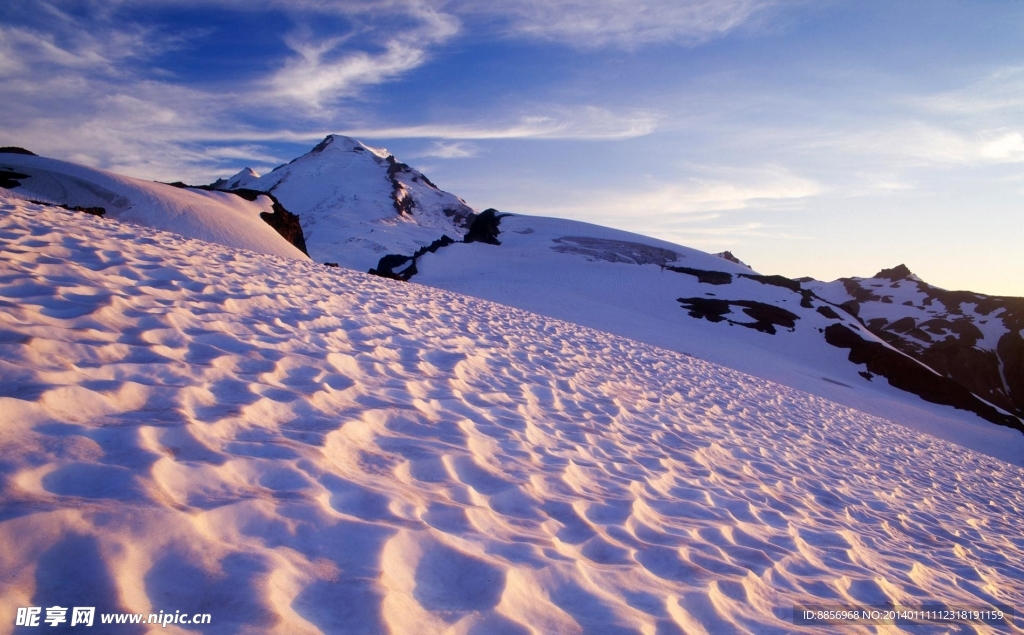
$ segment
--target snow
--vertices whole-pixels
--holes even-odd
[[[97,610],[210,612],[212,633],[822,633],[791,622],[794,603],[1024,605],[1024,470],[808,393],[645,343],[454,293],[215,245],[57,209],[7,202],[0,209],[0,573],[0,609],[7,630],[18,606],[95,605]],[[843,632],[878,632],[875,626],[852,626]],[[551,252],[563,264],[581,256]]]
[[[813,394],[885,418],[1019,465],[1024,465],[1024,435],[1010,429],[1001,429],[970,413],[925,402],[917,396],[894,388],[882,377],[869,382],[857,373],[866,368],[848,362],[848,351],[826,344],[821,331],[837,321],[800,307],[800,294],[739,276],[752,271],[714,255],[648,237],[575,221],[511,214],[501,219],[500,246],[478,243],[452,245],[420,258],[415,282],[462,293],[579,324],[696,357]],[[689,317],[678,301],[681,296],[753,300],[784,307],[800,316],[793,331],[781,329],[774,335]],[[678,257],[665,265],[731,273],[734,277],[731,285],[702,284],[693,276],[670,271],[649,258],[647,264],[637,264],[638,245],[647,245],[652,253],[675,253]],[[880,341],[838,307],[840,321],[866,339]],[[730,320],[749,320],[734,307]],[[609,246],[604,256],[594,246],[602,241]],[[581,248],[580,238],[592,242]],[[616,254],[615,244],[623,245]]]
[[[395,207],[394,186],[389,175],[389,168],[394,160],[385,150],[371,147],[349,137],[331,135],[309,153],[248,183],[245,187],[274,194],[286,209],[300,216],[308,253],[317,262],[338,262],[340,266],[364,272],[376,267],[381,257],[388,254],[409,255],[445,235],[460,241],[468,228],[464,221],[474,211],[457,197],[429,185],[421,174],[413,170],[396,172],[395,177],[400,185],[399,199],[410,198],[415,204],[409,214],[399,214]],[[456,210],[458,215],[446,214],[444,210]]]
[[[943,290],[923,282],[911,273],[912,280],[902,280],[877,287],[873,279],[855,278],[850,279],[861,286],[870,285],[879,298],[887,298],[888,302],[880,300],[860,303],[859,316],[867,322],[880,318],[889,324],[910,316],[918,326],[933,319],[966,320],[980,332],[981,336],[974,344],[975,348],[986,351],[997,352],[999,340],[1011,330],[1003,321],[1006,309],[999,308],[982,315],[978,310],[978,302],[960,302],[952,315],[946,305],[936,299],[934,293]],[[825,283],[814,281],[805,285],[820,296],[838,304],[852,299],[842,280]],[[944,341],[947,337],[960,338],[957,334],[945,328],[943,335],[926,330],[922,332],[930,340],[925,345]],[[1005,383],[1005,376],[1000,369],[1001,376]],[[926,290],[933,291],[931,296]]]
[[[911,273],[912,280],[887,281],[883,284],[871,282],[875,279],[854,278],[850,279],[863,287],[867,285],[880,300],[861,303],[859,316],[866,321],[882,318],[889,324],[907,316],[913,318],[918,325],[934,319],[959,320],[966,319],[983,334],[975,346],[983,350],[995,351],[999,340],[1008,330],[998,318],[1003,310],[998,310],[989,315],[983,316],[977,313],[977,302],[961,302],[953,314],[944,304],[928,294],[924,289],[940,290],[922,281]],[[823,298],[838,304],[852,299],[841,280],[827,283],[814,281],[805,285]],[[947,337],[959,338],[957,334],[948,330],[944,335],[923,331],[933,342],[941,342]]]
[[[229,190],[236,189],[242,189],[249,188],[253,182],[260,178],[259,174],[249,167],[246,167],[231,177],[225,180],[219,180],[213,185],[217,189]]]
[[[0,188],[0,198],[17,198],[73,206],[105,208],[107,217],[174,233],[231,247],[296,259],[308,259],[303,253],[284,239],[258,215],[262,212],[273,212],[270,197],[260,197],[253,203],[233,194],[173,187],[169,185],[135,179],[72,163],[36,156],[0,153],[0,167],[29,175],[18,187],[10,190]]]
[[[479,297],[580,324],[711,361],[895,421],[1019,465],[1024,465],[1024,435],[999,429],[969,413],[924,402],[915,395],[895,390],[883,378],[869,382],[857,373],[865,368],[847,362],[847,351],[825,344],[821,331],[834,321],[799,307],[799,295],[737,276],[726,286],[701,284],[692,276],[661,268],[665,265],[749,275],[752,270],[722,257],[638,235],[572,221],[513,215],[501,219],[501,246],[458,243],[421,257],[413,281]],[[246,168],[224,183],[271,192],[293,213],[299,213],[312,259],[366,272],[388,253],[408,255],[444,235],[460,241],[474,212],[458,198],[434,187],[421,173],[396,162],[386,150],[333,134],[310,152],[262,177]],[[11,192],[23,198],[108,208],[108,217],[173,231],[183,235],[268,254],[305,258],[259,218],[259,212],[272,210],[269,196],[250,202],[234,195],[151,183],[41,157],[4,154],[0,165],[34,175]],[[735,305],[725,321],[717,324],[690,317],[677,299],[695,297],[764,302],[799,314],[795,329],[769,335],[733,325],[750,319]],[[946,310],[940,302],[923,305],[924,295],[914,281],[872,280],[883,292],[916,302],[920,308],[874,302],[864,313],[920,314],[919,323]],[[811,283],[812,287],[829,299],[847,300],[842,283]],[[1002,335],[1001,321],[988,321],[979,347]],[[399,214],[395,206],[395,194],[415,202],[408,214]],[[840,310],[841,320],[856,331],[861,326]]]

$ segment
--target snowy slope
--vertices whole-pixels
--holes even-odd
[[[376,267],[381,257],[391,253],[412,253],[445,235],[460,240],[468,229],[475,212],[459,198],[438,189],[421,173],[398,161],[384,150],[370,147],[348,137],[332,134],[308,153],[254,180],[237,175],[230,180],[244,180],[244,188],[273,193],[288,210],[300,217],[308,253],[317,262],[336,262],[344,267],[364,271]]]
[[[212,189],[226,190],[241,189],[249,188],[252,183],[260,178],[260,175],[251,168],[246,167],[231,177],[226,179],[220,179],[211,184]]]
[[[312,259],[362,271],[370,270],[511,305],[690,354],[810,392],[882,416],[893,416],[913,427],[1024,464],[1024,434],[988,433],[989,421],[1024,430],[1022,420],[974,396],[967,388],[923,370],[871,333],[846,312],[792,287],[796,282],[759,276],[730,253],[712,255],[629,233],[558,219],[499,215],[497,226],[478,227],[491,211],[476,215],[458,198],[436,189],[423,175],[396,161],[391,155],[347,137],[331,135],[309,153],[253,181],[245,170],[228,181],[247,181],[245,187],[273,193],[292,212],[299,215]],[[723,273],[729,283],[704,280],[681,269]]]
[[[259,218],[259,211],[281,205],[300,217],[278,208],[276,229],[296,244],[304,244],[314,259],[360,270],[396,271],[414,281],[484,298],[599,329],[712,361],[888,418],[1018,464],[1024,464],[1024,435],[992,430],[984,420],[1022,429],[1019,412],[968,382],[954,383],[900,356],[847,313],[777,277],[759,276],[729,253],[713,255],[620,231],[556,219],[478,214],[453,195],[438,190],[426,177],[382,151],[345,137],[331,135],[309,153],[261,177],[249,168],[213,186],[235,189],[254,203],[234,195],[148,183],[40,157],[2,154],[15,193],[23,198],[109,208],[109,216],[238,247],[293,257],[295,252]],[[993,372],[1010,386],[1024,378],[1013,364]],[[1015,418],[970,394],[969,389],[1019,418]],[[878,334],[904,352],[911,352],[876,330]]]
[[[746,267],[709,254],[625,232],[572,221],[510,214],[500,220],[500,246],[482,243],[452,245],[418,258],[415,282],[452,290],[570,321],[701,358],[812,393],[999,456],[1019,464],[1024,463],[1024,435],[1014,430],[989,431],[992,426],[969,412],[925,402],[917,394],[893,387],[915,388],[890,374],[881,378],[876,367],[849,361],[850,350],[833,345],[828,334],[842,326],[869,342],[881,343],[849,314],[819,298],[778,284],[797,285],[793,281],[758,276]],[[716,323],[714,313],[716,301],[732,301]],[[751,313],[767,318],[759,322]]]
[[[871,331],[894,346],[963,384],[975,393],[1010,412],[1024,417],[1024,298],[998,297],[963,291],[949,291],[927,284],[915,275],[903,264],[892,269],[883,270],[871,278],[846,278],[827,283],[810,281],[806,284],[820,295],[843,305],[859,317]]]
[[[17,606],[97,606],[97,612],[209,612],[208,633],[823,633],[829,627],[793,625],[793,604],[1024,605],[1024,473],[1021,469],[799,391],[650,345],[453,293],[280,258],[255,255],[55,209],[0,205],[0,504],[0,632],[10,632]],[[994,632],[987,626],[905,627],[860,625],[841,632]]]
[[[297,259],[308,259],[304,254],[281,237],[276,231],[260,218],[260,212],[273,213],[272,201],[266,196],[251,202],[233,194],[181,188],[127,177],[63,161],[25,154],[0,153],[0,176],[13,174],[0,189],[0,197],[25,199],[63,205],[103,209],[107,218],[173,232],[185,236],[232,247]]]

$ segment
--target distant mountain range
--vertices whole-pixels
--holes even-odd
[[[885,269],[869,278],[845,278],[829,283],[804,280],[803,285],[857,317],[873,333],[896,348],[963,386],[976,395],[1018,417],[1024,416],[1024,307],[1024,298],[991,296],[965,291],[949,291],[930,285],[916,276],[904,264],[890,269]]]
[[[828,282],[758,274],[729,252],[714,255],[644,236],[575,221],[475,210],[390,154],[350,138],[331,135],[306,154],[262,176],[248,168],[231,177],[198,187],[150,183],[6,148],[0,157],[0,195],[83,209],[199,239],[260,252],[327,263],[480,297],[700,357],[970,445],[980,422],[966,413],[1024,432],[1024,299],[945,291],[921,281],[902,265],[867,278],[851,278]]]

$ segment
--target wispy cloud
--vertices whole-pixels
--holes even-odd
[[[457,6],[467,13],[485,13],[506,24],[506,32],[511,35],[543,39],[578,47],[590,48],[609,45],[630,48],[645,44],[670,41],[697,45],[745,26],[752,26],[767,18],[773,10],[787,3],[783,0],[650,0],[643,2],[632,0],[518,0],[496,3],[478,3],[467,0]]]
[[[313,109],[321,109],[332,100],[355,95],[364,87],[392,80],[422,65],[429,56],[428,49],[458,33],[460,24],[457,18],[420,3],[389,2],[387,7],[376,7],[388,10],[403,9],[414,22],[413,27],[400,30],[392,29],[399,34],[385,38],[377,51],[353,50],[348,37],[318,38],[307,32],[291,33],[284,41],[294,54],[268,81],[273,94]],[[365,14],[367,8],[357,4],[349,6],[349,10]]]
[[[912,107],[925,112],[949,116],[962,116],[983,115],[1024,109],[1024,66],[1005,66],[994,70],[967,85],[931,94],[910,96],[903,100]]]
[[[511,139],[521,138],[550,139],[609,140],[627,139],[647,135],[656,129],[658,116],[650,111],[636,111],[618,112],[595,106],[577,106],[573,107],[552,105],[545,108],[543,114],[524,115],[509,123],[471,124],[430,124],[402,126],[352,128],[342,131],[347,135],[386,139],[409,138],[427,138],[457,140]]]
[[[410,158],[430,158],[453,159],[470,158],[476,156],[480,153],[480,148],[477,144],[461,141],[434,141],[431,147]]]
[[[269,83],[275,95],[293,100],[304,105],[317,108],[322,107],[325,100],[351,96],[365,85],[378,84],[398,76],[422,64],[425,54],[424,49],[396,41],[388,42],[383,53],[372,54],[361,51],[344,55],[338,60],[329,61],[325,58],[337,45],[332,41],[316,43],[289,38],[287,42],[297,56],[287,61],[284,67],[273,75]]]
[[[672,218],[677,222],[687,222],[685,218],[697,216],[702,220],[709,219],[708,213],[744,210],[759,202],[782,202],[808,198],[823,193],[823,187],[814,181],[777,166],[765,166],[760,168],[706,170],[707,177],[688,177],[677,183],[655,183],[648,187],[631,191],[622,190],[578,192],[571,198],[577,202],[572,205],[528,211],[559,216],[616,218],[622,221],[652,220],[658,218]]]
[[[868,157],[877,163],[888,165],[893,172],[909,168],[993,165],[1024,162],[1024,136],[1021,131],[1005,127],[971,129],[970,125],[955,121],[926,122],[910,116],[871,122],[871,127],[853,128],[815,135],[807,131],[793,131],[790,138],[793,146],[812,152],[824,152],[848,161]]]

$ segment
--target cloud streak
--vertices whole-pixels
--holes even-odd
[[[819,184],[779,166],[765,166],[760,168],[719,170],[706,177],[688,177],[678,183],[657,183],[647,188],[630,191],[615,190],[605,191],[575,192],[571,199],[580,201],[571,206],[551,207],[529,211],[549,215],[561,215],[573,217],[590,217],[615,218],[622,222],[671,218],[679,222],[687,222],[687,218],[704,220],[717,217],[716,213],[747,209],[760,202],[783,202],[804,199],[821,194],[825,189]]]
[[[417,138],[459,140],[531,139],[617,140],[633,138],[648,135],[656,129],[658,118],[654,113],[642,111],[616,112],[594,106],[550,106],[545,109],[550,113],[525,115],[510,123],[482,124],[432,124],[378,127],[369,126],[345,129],[343,133],[351,136],[384,139],[412,139]]]
[[[476,3],[468,1],[456,5],[465,12],[485,14],[504,24],[508,35],[546,40],[584,48],[611,46],[630,48],[651,43],[670,42],[694,45],[719,37],[745,26],[750,27],[759,24],[786,2],[779,0],[649,0],[642,2],[635,0],[521,0],[497,3]]]
[[[305,106],[310,109],[324,111],[331,101],[356,95],[364,87],[393,80],[422,65],[429,57],[428,51],[430,47],[444,42],[459,32],[460,23],[454,16],[435,10],[424,4],[389,2],[387,10],[404,10],[416,26],[403,29],[389,29],[399,34],[384,39],[377,52],[351,50],[349,37],[316,38],[307,33],[291,33],[284,41],[294,54],[268,81],[273,95]],[[358,13],[366,13],[366,8],[357,4],[349,6],[349,10]]]

